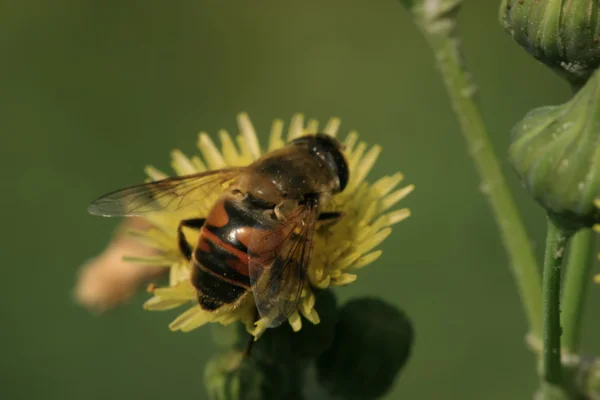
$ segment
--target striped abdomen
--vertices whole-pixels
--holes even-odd
[[[192,283],[198,291],[198,299],[201,307],[207,310],[216,310],[224,304],[232,304],[250,289],[248,266],[248,244],[252,230],[261,214],[256,212],[248,200],[235,200],[228,197],[224,197],[218,200],[209,214],[200,234],[199,240],[192,257]]]

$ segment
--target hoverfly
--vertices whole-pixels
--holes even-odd
[[[254,297],[258,314],[267,321],[267,327],[276,327],[283,323],[296,308],[305,283],[316,222],[322,220],[335,220],[341,213],[319,213],[320,207],[327,198],[344,190],[349,180],[349,168],[340,143],[331,136],[323,134],[301,136],[284,147],[266,154],[246,167],[235,167],[170,178],[125,188],[105,195],[92,202],[88,209],[91,214],[106,216],[142,216],[147,213],[161,211],[177,211],[185,207],[193,207],[195,201],[218,189],[227,186],[215,203],[206,218],[181,220],[177,230],[179,249],[191,264],[191,282],[197,290],[198,303],[204,310],[215,311],[224,305],[233,305],[250,291]],[[195,247],[190,246],[182,230],[183,226],[201,231]]]

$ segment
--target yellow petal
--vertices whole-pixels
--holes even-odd
[[[348,157],[353,153],[355,144],[357,143],[358,139],[358,133],[355,131],[351,131],[347,136],[344,141],[345,151],[347,157]]]
[[[302,113],[298,113],[293,115],[289,128],[288,133],[287,140],[288,142],[298,137],[302,136],[304,131],[303,126],[304,117]]]
[[[197,156],[193,156],[191,159],[191,161],[197,172],[203,172],[207,170],[207,168],[203,161]]]
[[[288,319],[288,321],[295,333],[302,329],[302,322],[299,314],[298,311],[294,311],[290,316]]]
[[[414,185],[411,184],[403,188],[399,189],[384,197],[381,202],[380,211],[381,212],[385,211],[407,196],[410,193],[414,190]]]
[[[328,275],[324,277],[324,279],[313,281],[311,282],[316,288],[321,289],[327,289],[330,285],[331,281],[331,277]]]
[[[238,166],[241,158],[234,143],[229,134],[226,130],[219,130],[219,136],[221,143],[221,150],[224,159],[227,164],[231,166]]]
[[[341,286],[349,284],[353,282],[357,279],[357,275],[345,273],[340,276],[336,278],[332,279],[332,285],[339,286]]]
[[[310,293],[309,295],[305,296],[302,300],[300,304],[301,310],[304,314],[311,314],[309,313],[313,310],[315,303],[315,298],[314,294]]]
[[[357,166],[355,174],[357,175],[355,179],[357,183],[361,183],[365,178],[371,170],[375,163],[378,157],[382,150],[380,146],[375,145],[370,149],[360,161]]]
[[[391,192],[404,178],[403,174],[398,172],[398,173],[388,176],[381,178],[377,181],[371,186],[371,190],[377,194],[377,196],[384,196]]]
[[[251,334],[255,337],[255,341],[256,340],[265,332],[268,327],[268,320],[264,318],[260,318],[254,325],[254,329],[248,330],[250,334]]]
[[[355,263],[351,265],[351,269],[356,270],[362,268],[365,266],[370,264],[377,260],[382,254],[382,250],[378,250],[366,254],[357,259]]]
[[[188,281],[190,276],[190,268],[186,263],[182,262],[178,262],[171,265],[169,272],[169,283],[172,287],[182,282]]]
[[[196,328],[202,325],[207,322],[210,316],[209,314],[201,309],[200,306],[196,305],[183,313],[176,318],[168,327],[173,331],[181,330],[185,332],[189,331],[191,327]]]
[[[168,177],[168,175],[159,170],[152,166],[146,166],[144,170],[147,176],[148,175],[149,176],[151,180],[156,181],[164,179]]]
[[[305,311],[301,309],[302,315],[309,321],[314,325],[316,325],[320,323],[320,319],[319,315],[315,309],[310,310],[310,312],[305,312]]]
[[[366,149],[366,143],[361,141],[358,144],[355,150],[351,154],[348,158],[348,164],[350,171],[357,171],[357,166],[364,153]],[[357,185],[361,182],[354,178],[356,177],[350,176],[350,180],[353,186]]]
[[[208,167],[212,170],[216,169],[220,169],[226,166],[226,164],[222,156],[219,151],[210,138],[206,132],[200,133],[197,145],[207,163]]]
[[[319,124],[317,120],[315,119],[310,119],[307,124],[306,128],[305,129],[305,134],[314,134],[319,132],[318,127]]]
[[[154,289],[154,295],[161,298],[170,300],[187,301],[196,300],[196,291],[189,281],[185,281],[173,286]]]
[[[353,252],[352,254],[336,262],[335,267],[337,269],[342,270],[347,268],[354,264],[358,259],[360,257],[360,253]]]
[[[283,147],[284,145],[282,138],[284,123],[282,120],[277,119],[273,122],[270,134],[269,141],[268,151],[270,151]]]
[[[341,122],[340,118],[335,117],[331,117],[333,118],[330,118],[322,132],[334,137],[337,135]]]
[[[239,129],[242,136],[244,137],[246,145],[253,160],[258,159],[261,154],[260,148],[257,137],[256,132],[246,112],[242,113],[238,114],[237,119]]]
[[[160,297],[154,296],[145,302],[143,306],[144,309],[154,311],[162,311],[172,309],[183,305],[189,302],[189,300],[184,301],[180,301],[171,299],[165,299]]]
[[[133,263],[149,265],[160,266],[169,266],[173,261],[163,255],[155,256],[129,256],[127,255],[122,257],[123,261]]]
[[[373,237],[368,240],[366,240],[357,247],[355,251],[362,253],[366,253],[373,249],[385,240],[391,233],[391,228],[388,227],[383,229],[375,234]]]
[[[171,166],[177,175],[186,175],[195,173],[197,171],[191,160],[184,155],[180,150],[175,149],[171,153],[172,160],[171,162]]]

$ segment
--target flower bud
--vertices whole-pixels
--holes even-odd
[[[323,353],[331,344],[334,338],[337,315],[337,302],[335,296],[331,290],[325,290],[316,295],[315,307],[320,317],[319,324],[307,324],[298,332],[294,332],[288,323],[274,329],[269,329],[253,344],[251,352],[253,358],[269,360],[276,359],[281,363],[296,367],[305,365],[305,363]],[[238,324],[235,348],[243,352],[248,344],[249,336],[242,324]],[[218,342],[224,341],[220,338]]]
[[[405,315],[394,307],[380,300],[368,298],[351,301],[342,308],[335,329],[335,337],[331,347],[317,359],[317,373],[319,383],[332,395],[351,400],[375,399],[384,395],[391,387],[398,373],[409,358],[414,336],[412,325]]]
[[[500,21],[516,42],[526,49],[532,56],[544,63],[573,83],[578,84],[583,84],[600,64],[600,13],[598,0],[503,0],[500,9]]]
[[[208,398],[212,400],[278,400],[284,398],[295,399],[294,394],[298,392],[297,388],[291,389],[291,382],[292,376],[284,370],[281,364],[271,363],[245,356],[239,352],[231,352],[223,354],[219,354],[208,362],[205,369],[205,384],[208,394]]]
[[[535,109],[530,112],[513,128],[509,155],[511,164],[531,194],[559,224],[568,229],[577,229],[590,226],[595,222],[600,221],[600,210],[595,207],[594,200],[600,193],[600,73],[595,73],[580,91],[567,103],[557,106],[548,106]]]
[[[558,386],[550,384],[544,381],[541,386],[534,395],[533,400],[568,400],[571,398],[564,390],[564,389]]]
[[[576,378],[576,385],[583,398],[590,400],[600,400],[600,359],[596,357],[585,356],[580,360],[578,371]]]

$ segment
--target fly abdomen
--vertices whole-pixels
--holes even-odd
[[[200,237],[192,255],[192,270],[191,281],[198,291],[198,299],[201,306],[208,310],[214,310],[225,304],[235,303],[239,298],[251,288],[248,267],[248,247],[251,236],[256,228],[262,228],[265,217],[262,212],[255,212],[247,197],[239,202],[225,197],[217,201],[207,218],[205,223],[201,230]]]
[[[233,267],[243,261],[239,260],[236,255],[228,252],[219,245],[214,243],[203,235],[201,235],[200,242],[195,251],[192,259],[193,265],[191,279],[192,283],[198,290],[198,299],[201,306],[207,310],[216,310],[224,304],[229,304],[233,303],[250,288],[249,277],[237,271]]]

